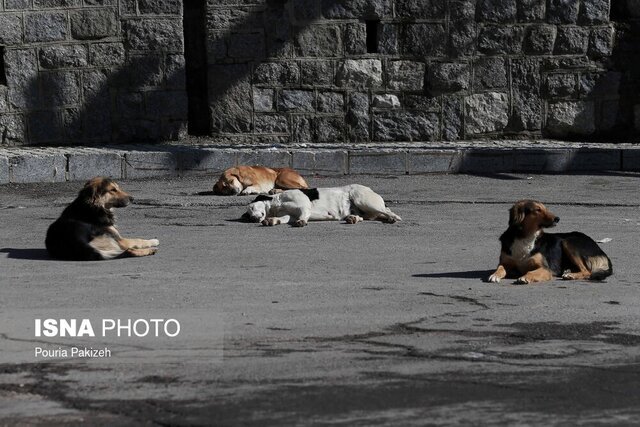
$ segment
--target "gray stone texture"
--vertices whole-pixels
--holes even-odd
[[[71,23],[71,32],[74,39],[81,40],[100,39],[117,35],[118,31],[118,25],[117,16],[114,9],[110,8],[108,9],[98,9],[84,10],[71,13],[70,17]]]
[[[547,19],[549,23],[558,24],[573,24],[577,23],[580,0],[549,0],[547,8]]]
[[[303,57],[336,57],[341,56],[342,48],[342,33],[339,26],[335,25],[314,25],[302,29],[297,38],[296,43],[296,50],[299,55]]]
[[[387,86],[391,89],[395,90],[418,91],[422,90],[424,86],[425,76],[425,64],[421,62],[409,61],[392,61],[387,63]]]
[[[581,27],[572,27],[563,26],[559,27],[555,44],[555,54],[582,54],[586,53],[588,45],[589,31],[588,29]]]
[[[315,95],[313,91],[301,90],[289,90],[285,89],[280,92],[278,99],[278,111],[282,111],[287,112],[287,111],[300,112],[313,112],[315,109]]]
[[[176,176],[178,173],[178,156],[176,152],[166,151],[132,151],[126,153],[124,161],[124,177],[130,179],[165,176]]]
[[[392,16],[392,0],[317,0],[322,2],[322,13],[325,18],[332,19],[366,19],[387,18]]]
[[[181,21],[176,19],[136,19],[134,20],[129,20],[123,23],[126,43],[127,48],[134,50],[153,51],[161,50],[179,52],[183,52],[183,38]]]
[[[382,65],[380,60],[374,59],[360,59],[362,60],[347,59],[339,64],[336,73],[336,84],[341,87],[356,88],[378,87],[382,85]]]
[[[10,170],[9,161],[8,157],[4,156],[0,156],[0,184],[6,184],[10,182]]]
[[[346,27],[344,45],[345,43],[345,51],[347,55],[352,55],[367,54],[367,48],[366,39],[367,41],[366,25],[361,23],[354,23]]]
[[[418,19],[422,19],[443,20],[446,12],[446,4],[440,0],[396,0],[395,5],[396,16],[403,18]]]
[[[85,153],[75,153],[68,155],[68,171],[69,173],[68,180],[73,181],[84,180],[89,179],[95,176],[105,176],[118,179],[122,177],[122,156],[116,153],[110,152],[89,152]]]
[[[504,88],[508,85],[507,70],[507,61],[501,57],[484,57],[476,60],[474,64],[474,90],[479,91],[489,89]]]
[[[507,54],[517,54],[522,51],[522,47],[524,35],[524,28],[520,26],[506,26],[493,24],[484,26],[478,37],[478,51],[486,55]]]
[[[50,46],[44,47],[39,50],[39,60],[41,67],[49,69],[75,67],[84,67],[88,65],[88,52],[86,46],[80,45],[64,45],[62,46]]]
[[[420,23],[418,24],[408,24],[405,29],[402,42],[404,47],[404,53],[411,55],[417,58],[436,57],[441,57],[445,55],[446,51],[446,30],[443,24],[433,23]]]
[[[67,38],[68,32],[67,14],[60,12],[49,12],[45,13],[40,13],[28,14],[25,18],[24,27],[25,25],[25,42],[47,42],[60,41]]]
[[[469,64],[463,62],[447,63],[438,63],[434,62],[429,65],[427,80],[428,80],[430,93],[435,94],[458,92],[465,91],[469,88],[471,76],[471,70]]]
[[[12,183],[58,182],[64,182],[66,179],[65,173],[67,160],[63,154],[20,154],[10,157],[10,178]]]
[[[382,152],[352,151],[349,156],[349,174],[379,174],[384,175],[388,174],[397,175],[403,175],[407,173],[407,154],[404,152]]]
[[[6,46],[17,45],[21,43],[23,38],[22,23],[22,16],[18,14],[2,13],[0,16],[0,45]]]
[[[551,25],[530,26],[527,30],[524,43],[524,47],[525,53],[535,55],[544,55],[551,54],[553,51],[557,33],[556,27]]]
[[[540,71],[540,64],[538,60],[533,58],[525,58],[511,60],[512,103],[513,107],[512,109],[511,126],[515,131],[540,131],[542,124],[542,101],[540,93],[541,80]]]
[[[465,108],[466,112],[465,125],[467,135],[474,135],[488,133],[498,132],[504,129],[508,123],[509,113],[508,97],[505,93],[493,92],[471,95],[465,98]]]
[[[375,112],[373,119],[373,140],[387,142],[391,141],[428,141],[437,139],[440,125],[440,121],[437,114],[425,112],[397,111],[391,111],[387,112]]]
[[[479,19],[484,22],[507,23],[512,23],[516,20],[517,10],[517,5],[516,0],[477,0],[477,6]]]
[[[548,106],[547,115],[546,126],[545,130],[555,137],[563,137],[575,135],[587,135],[592,134],[595,130],[595,106],[593,101],[564,101],[551,104]]]

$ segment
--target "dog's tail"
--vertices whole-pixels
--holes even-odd
[[[589,257],[587,260],[588,265],[590,268],[591,273],[590,280],[603,280],[607,277],[613,274],[612,264],[610,259],[605,255],[596,255],[598,256]]]

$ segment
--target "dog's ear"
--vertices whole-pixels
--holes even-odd
[[[516,203],[510,208],[509,213],[509,226],[514,227],[521,228],[523,222],[526,215],[526,207],[521,203]]]
[[[274,198],[273,197],[265,195],[259,195],[250,203],[253,203],[261,201],[270,201]]]
[[[80,191],[77,197],[88,203],[92,204],[96,204],[98,199],[98,192],[99,186],[95,179],[93,179],[86,182],[84,186]]]

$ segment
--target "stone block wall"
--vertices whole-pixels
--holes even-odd
[[[0,72],[0,143],[4,145],[29,144],[87,144],[166,139],[175,139],[184,134],[186,123],[186,100],[181,16],[182,4],[177,0],[0,0],[0,46],[2,57]]]
[[[551,137],[563,139],[630,138],[639,135],[640,125],[640,0],[205,0],[202,19],[206,27],[206,84],[185,83],[184,0],[0,0],[0,145],[120,143],[179,139],[186,136],[190,88],[207,97],[197,114],[214,140],[236,143],[342,143],[461,140],[508,137]]]
[[[212,119],[212,135],[234,141],[260,141],[292,143],[431,141],[505,137],[554,137],[562,139],[636,136],[640,114],[638,87],[638,28],[633,19],[638,16],[637,0],[613,0],[613,13],[621,22],[612,21],[612,6],[609,0],[207,0],[209,91]]]

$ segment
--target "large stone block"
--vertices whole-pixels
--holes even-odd
[[[516,26],[486,25],[482,30],[478,39],[478,50],[482,53],[489,55],[504,54],[517,54],[521,52],[524,35],[524,27]]]
[[[238,152],[238,165],[261,165],[271,167],[291,167],[291,160],[292,156],[290,152],[285,150],[253,150],[249,151]]]
[[[442,136],[444,140],[451,141],[459,140],[464,138],[464,129],[463,125],[464,113],[464,104],[462,99],[458,97],[443,97],[442,116]]]
[[[428,70],[427,79],[427,83],[431,94],[436,94],[463,91],[468,90],[471,76],[471,69],[469,64],[460,62],[450,62],[448,63],[431,63]]]
[[[311,112],[315,111],[315,96],[313,91],[301,90],[282,90],[278,99],[278,110],[281,111],[304,112]]]
[[[399,90],[420,91],[424,88],[425,72],[425,64],[421,62],[411,61],[391,61],[387,63],[387,84],[390,89]]]
[[[86,151],[88,152],[72,153],[68,155],[68,172],[69,170],[68,180],[73,181],[86,180],[96,176],[105,176],[117,179],[123,178],[122,171],[122,156],[117,153],[109,152],[96,152]]]
[[[542,102],[540,94],[541,79],[540,74],[540,64],[538,60],[533,58],[524,58],[511,60],[511,78],[513,113],[511,121],[512,127],[516,130],[539,130],[542,125]]]
[[[183,41],[182,22],[178,19],[131,19],[124,23],[126,45],[129,49],[136,50],[168,51],[183,52]]]
[[[312,86],[331,86],[333,82],[333,66],[331,61],[301,61],[301,80],[303,85]]]
[[[507,75],[506,60],[502,57],[482,57],[474,61],[474,89],[477,90],[493,89],[498,88],[506,88],[508,81]]]
[[[392,16],[392,0],[322,0],[322,13],[325,18],[332,19],[376,19],[390,17]]]
[[[344,136],[345,124],[342,116],[318,116],[315,120],[315,140],[321,143],[338,143],[344,141]]]
[[[589,56],[596,58],[601,58],[610,56],[613,52],[614,38],[614,30],[612,26],[606,26],[604,27],[595,27],[591,29],[589,39],[588,52]]]
[[[395,111],[390,111],[386,112],[379,112],[374,115],[373,122],[374,141],[429,141],[437,139],[439,135],[440,122],[437,114],[427,112]]]
[[[207,28],[228,33],[232,30],[237,30],[254,29],[263,24],[263,14],[253,9],[241,6],[231,6],[229,7],[207,7]]]
[[[576,24],[578,16],[579,0],[549,0],[549,3],[547,7],[547,22],[555,24]]]
[[[18,14],[2,13],[0,16],[0,45],[6,46],[17,45],[22,42],[22,16]]]
[[[589,0],[587,1],[582,1],[581,4],[579,15],[580,22],[587,24],[601,24],[609,21],[610,0]],[[631,1],[631,3],[637,3],[637,1]]]
[[[122,65],[125,61],[125,50],[122,43],[96,43],[90,45],[89,58],[90,63],[95,66],[111,66]]]
[[[42,13],[35,13],[26,15],[24,24],[25,26],[25,41],[30,42],[47,42],[63,40],[67,38],[67,14],[59,12],[46,12]]]
[[[545,17],[545,12],[546,0],[518,0],[518,11],[517,15],[519,21],[524,22],[528,22],[543,21]]]
[[[438,112],[441,110],[441,106],[440,97],[433,97],[422,95],[412,95],[408,94],[404,96],[404,106],[406,109]]]
[[[346,25],[344,42],[345,46],[345,53],[352,55],[367,54],[367,40],[366,25],[362,23],[351,23]]]
[[[165,75],[166,83],[168,88],[186,90],[186,71],[184,54],[170,54],[165,56]]]
[[[419,19],[428,19],[437,20],[444,19],[446,10],[445,2],[438,0],[397,0],[395,6],[396,15],[402,18]]]
[[[244,64],[229,64],[227,65],[214,65],[209,67],[209,99],[211,103],[210,109],[212,116],[212,131],[217,132],[225,132],[236,133],[249,132],[251,128],[253,107],[252,102],[252,92],[249,77],[249,66]]]
[[[336,83],[338,86],[352,88],[365,88],[380,87],[382,84],[382,65],[380,60],[376,59],[365,59],[359,60],[347,59],[339,64],[336,75]]]
[[[517,13],[516,0],[478,0],[477,8],[479,19],[486,22],[507,23],[515,22]]]
[[[495,132],[503,130],[507,126],[509,118],[509,105],[507,93],[491,92],[487,93],[470,95],[466,97],[465,102],[466,118],[465,125],[466,135],[475,135]]]
[[[292,154],[292,167],[301,173],[311,173],[319,175],[343,175],[347,173],[348,161],[348,152],[341,150],[320,151],[315,150],[313,151],[294,151]]]
[[[182,9],[182,2],[179,0],[138,0],[138,8],[141,14],[161,15],[166,14],[177,15],[181,13]]]
[[[482,174],[487,174],[513,172],[514,156],[513,151],[486,149],[467,149],[462,153],[462,157],[459,168],[459,173]]]
[[[622,156],[620,150],[592,149],[581,148],[574,151],[568,170],[571,171],[617,171],[622,169]]]
[[[349,154],[349,174],[364,174],[403,175],[407,173],[407,153],[398,151],[386,151],[381,150],[377,151],[351,151]]]
[[[187,93],[183,91],[172,91],[160,90],[158,91],[146,91],[145,104],[146,116],[150,118],[160,118],[178,119],[187,120],[188,104]]]
[[[339,26],[335,25],[313,25],[305,28],[300,32],[296,40],[296,48],[298,55],[308,57],[337,57],[342,55],[342,33]]]
[[[566,101],[549,104],[547,111],[546,131],[554,136],[563,137],[573,135],[589,135],[595,132],[595,106],[593,101]]]
[[[570,169],[570,165],[573,158],[574,152],[567,149],[553,150],[549,149],[541,150],[536,150],[527,149],[523,150],[515,150],[513,158],[513,172],[557,173],[561,172],[565,172]]]
[[[421,23],[419,24],[408,24],[405,29],[403,36],[402,44],[404,48],[404,53],[412,55],[416,57],[443,57],[446,53],[446,38],[447,34],[444,25],[436,23]]]
[[[343,113],[344,109],[344,94],[337,92],[322,92],[318,94],[318,112],[325,113],[329,113],[336,114]]]
[[[26,128],[24,118],[21,114],[4,114],[0,113],[0,142],[4,145],[12,145],[25,142],[25,130]]]
[[[70,16],[71,22],[71,31],[73,38],[80,40],[85,40],[98,39],[118,35],[118,23],[115,9],[110,8],[108,9],[95,9],[72,12]]]
[[[450,1],[449,39],[450,53],[453,57],[471,56],[475,53],[477,33],[477,26],[475,21],[476,5],[475,0]]]
[[[253,88],[253,99],[254,111],[259,112],[268,112],[273,111],[274,107],[274,89],[267,89]]]
[[[525,53],[536,55],[547,55],[553,52],[557,31],[555,26],[549,25],[536,25],[528,28],[527,31],[524,44]]]
[[[301,144],[308,144],[313,142],[314,138],[313,125],[311,117],[300,115],[293,115],[291,122],[291,142]]]
[[[399,53],[399,42],[400,26],[392,23],[380,23],[378,26],[378,52],[382,54],[391,55],[395,55]]]
[[[178,160],[178,156],[177,152],[169,151],[130,151],[125,154],[124,165],[124,177],[128,179],[133,179],[166,176],[177,176],[179,167]]]
[[[289,123],[287,115],[283,114],[257,114],[255,118],[255,132],[261,134],[289,134]]]
[[[396,95],[392,94],[381,94],[373,96],[372,104],[373,108],[378,109],[397,109],[401,107],[401,104],[399,99]]]
[[[408,152],[408,174],[453,173],[457,173],[460,167],[462,156],[461,152],[457,150],[412,150]]]
[[[38,72],[38,64],[36,54],[33,49],[12,49],[5,52],[4,59],[8,90],[8,100],[10,105],[20,110],[37,108],[39,105],[39,88],[37,80]]]
[[[298,83],[300,79],[300,70],[297,63],[293,62],[270,62],[259,64],[254,70],[253,77],[253,81],[258,84],[266,84],[276,86],[280,86],[293,85]]]
[[[293,0],[292,3],[293,15],[296,21],[300,21],[304,22],[316,20],[320,17],[320,1],[316,0]]]
[[[49,69],[71,67],[83,67],[88,65],[88,52],[86,47],[82,45],[64,45],[62,46],[50,46],[44,47],[39,50],[39,55],[40,65],[44,68]]]
[[[81,100],[81,91],[80,76],[78,72],[68,71],[54,71],[50,72],[44,72],[40,73],[40,77],[42,90],[42,100],[43,106],[47,108],[79,104]]]
[[[348,134],[350,142],[361,142],[368,141],[370,133],[369,128],[370,118],[369,113],[370,109],[369,96],[365,93],[351,93],[348,97],[348,107],[346,117],[346,122],[348,126]]]
[[[562,73],[556,73],[547,75],[544,88],[544,93],[548,98],[572,96],[576,94],[578,90],[578,77],[576,74]]]
[[[67,159],[63,154],[27,153],[20,154],[10,157],[10,168],[11,172],[10,177],[12,183],[27,183],[50,182],[64,182],[66,179],[65,173],[66,169]]]
[[[588,45],[589,29],[582,27],[559,27],[555,45],[555,54],[582,54],[586,53]]]

